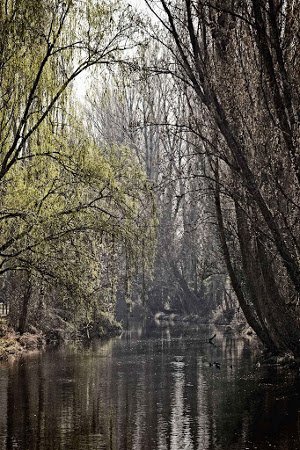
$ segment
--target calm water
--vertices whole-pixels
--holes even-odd
[[[89,348],[70,348],[27,357],[17,362],[0,365],[0,449],[42,450],[77,449],[107,450],[194,449],[204,450],[213,449],[300,449],[300,377],[298,371],[289,371],[273,368],[255,367],[255,352],[241,340],[236,340],[220,333],[215,340],[216,347],[203,342],[213,330],[195,329],[191,331],[173,328],[157,328],[149,331],[138,330],[101,344],[96,342]],[[208,364],[215,361],[221,363],[220,369]]]

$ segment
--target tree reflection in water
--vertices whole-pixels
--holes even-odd
[[[215,340],[216,346],[203,343],[212,331],[199,329],[189,330],[172,328],[141,331],[102,343],[94,343],[89,348],[77,347],[35,355],[8,364],[0,366],[0,449],[41,450],[79,449],[136,450],[169,450],[192,449],[196,450],[257,448],[298,449],[299,445],[298,413],[300,409],[298,372],[272,368],[255,368],[253,350],[242,340],[237,340],[220,333]],[[220,362],[220,368],[209,363]]]

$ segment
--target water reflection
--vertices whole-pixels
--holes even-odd
[[[76,347],[28,357],[16,362],[0,366],[0,449],[41,450],[79,449],[134,450],[170,450],[193,449],[204,450],[272,448],[283,449],[300,449],[299,437],[300,425],[299,375],[297,371],[289,372],[273,368],[256,369],[253,363],[254,353],[245,342],[220,333],[215,340],[215,347],[205,342],[211,331],[203,329],[156,328],[127,333],[121,338],[114,339],[103,344],[95,343],[88,349]]]
[[[175,357],[175,361],[172,361],[173,373],[173,388],[171,404],[171,415],[170,419],[171,427],[171,434],[170,439],[171,443],[170,450],[191,448],[192,442],[190,426],[190,412],[186,404],[186,399],[184,394],[185,384],[185,364],[183,361],[184,357]]]
[[[208,402],[207,401],[208,395],[207,393],[208,389],[204,374],[205,371],[203,367],[203,358],[199,357],[197,363],[197,411],[198,433],[197,448],[200,450],[208,450],[210,443],[210,435],[209,431],[210,427],[209,416]]]

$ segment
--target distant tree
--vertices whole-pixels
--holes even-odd
[[[145,46],[134,56],[133,62],[124,65],[118,70],[108,76],[108,82],[105,87],[94,85],[94,90],[90,93],[86,113],[99,141],[118,142],[133,149],[145,171],[155,193],[157,225],[157,238],[152,278],[141,274],[142,283],[146,289],[147,304],[154,312],[166,305],[183,313],[199,313],[206,315],[219,304],[226,295],[225,289],[226,277],[223,265],[219,263],[216,240],[208,224],[211,220],[211,200],[208,195],[208,187],[204,177],[198,176],[198,167],[204,164],[203,153],[199,147],[199,142],[195,137],[197,133],[189,127],[190,107],[185,102],[185,93],[171,75],[167,76],[158,74],[156,68],[168,55],[156,43]],[[217,292],[210,292],[215,280],[221,283]]]

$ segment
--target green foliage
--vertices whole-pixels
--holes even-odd
[[[101,149],[91,142],[83,129],[80,132],[73,127],[70,136],[60,136],[43,133],[43,140],[37,145],[32,145],[35,156],[15,166],[10,173],[1,202],[2,228],[1,247],[7,247],[2,253],[2,271],[13,270],[30,269],[49,282],[56,284],[65,289],[66,297],[72,297],[74,302],[85,300],[94,301],[93,295],[99,297],[103,264],[100,260],[104,253],[106,260],[113,249],[121,252],[125,244],[133,253],[138,253],[138,242],[143,229],[141,207],[145,208],[147,189],[145,178],[129,149],[116,147]],[[60,149],[58,152],[52,151],[52,157],[41,149],[47,146]]]
[[[126,39],[130,33],[131,24],[127,9],[120,6],[120,2],[40,0],[38,2],[17,0],[7,2],[1,6],[0,23],[1,34],[0,41],[0,178],[0,272],[3,296],[15,303],[13,320],[17,325],[19,313],[29,315],[38,325],[42,318],[58,316],[72,322],[95,319],[99,312],[113,313],[118,283],[124,267],[124,253],[130,253],[132,264],[136,266],[142,252],[140,243],[147,241],[149,233],[147,223],[152,214],[151,193],[144,174],[133,154],[126,146],[96,142],[74,110],[76,106],[71,97],[71,81],[84,70],[94,65],[114,61],[126,46]],[[28,306],[22,297],[26,289],[32,294]]]

